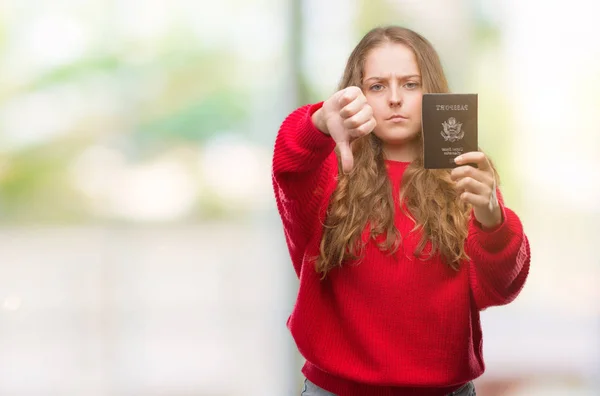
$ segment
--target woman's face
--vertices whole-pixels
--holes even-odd
[[[412,161],[416,155],[419,144],[421,125],[422,89],[422,81],[419,68],[413,51],[405,45],[396,43],[387,43],[371,50],[365,61],[362,85],[362,89],[369,104],[372,108],[377,125],[373,133],[383,141],[385,155],[390,159],[405,161]]]

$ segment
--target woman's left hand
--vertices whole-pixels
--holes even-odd
[[[502,220],[502,215],[496,192],[496,182],[494,173],[490,163],[483,152],[476,151],[466,153],[456,157],[455,162],[459,166],[452,170],[451,175],[452,180],[456,182],[455,186],[462,201],[470,204],[473,206],[475,218],[485,228],[493,228],[501,224]],[[477,168],[474,167],[466,164],[476,164]]]

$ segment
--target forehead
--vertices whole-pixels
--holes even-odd
[[[364,68],[364,78],[375,77],[385,77],[393,75],[402,76],[419,74],[419,69],[417,64],[415,55],[411,49],[404,44],[394,43],[387,43],[383,45],[373,48],[366,56]]]

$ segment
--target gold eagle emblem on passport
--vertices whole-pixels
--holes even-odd
[[[464,137],[464,131],[462,131],[462,123],[458,122],[454,117],[450,117],[447,121],[442,122],[443,130],[441,133],[445,140],[445,141],[454,142],[460,140]]]

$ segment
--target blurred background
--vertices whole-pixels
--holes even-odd
[[[532,245],[532,268],[527,287],[513,304],[483,312],[486,372],[477,382],[479,396],[600,395],[600,119],[600,49],[599,2],[592,0],[551,1],[487,0],[286,0],[59,0],[3,0],[0,4],[0,395],[18,396],[176,396],[299,395],[301,359],[284,324],[294,303],[297,285],[274,202],[270,179],[272,147],[281,120],[298,105],[324,100],[334,92],[349,53],[363,34],[376,25],[399,24],[425,34],[439,51],[454,92],[479,93],[480,144],[497,163],[507,204],[520,215]]]

